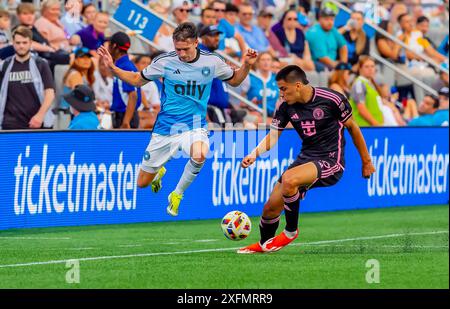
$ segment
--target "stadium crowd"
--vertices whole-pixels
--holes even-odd
[[[239,62],[244,49],[249,48],[257,50],[259,54],[253,73],[238,87],[234,88],[219,80],[214,80],[208,106],[208,121],[224,127],[227,123],[253,128],[263,121],[262,115],[255,107],[262,108],[264,96],[269,122],[280,101],[275,75],[285,65],[296,64],[306,70],[312,86],[326,86],[347,96],[352,106],[357,123],[362,126],[448,126],[449,93],[448,58],[449,47],[448,24],[448,0],[380,0],[376,13],[366,3],[350,1],[344,4],[354,11],[344,19],[335,4],[325,1],[316,1],[317,8],[311,8],[311,1],[303,0],[230,0],[138,0],[160,15],[176,23],[192,21],[198,24],[200,49],[220,52]],[[118,67],[133,71],[141,71],[163,52],[173,50],[172,27],[164,22],[153,41],[160,50],[138,41],[136,31],[121,31],[110,19],[120,0],[109,0],[106,12],[98,10],[98,1],[84,0],[43,0],[38,11],[31,1],[0,1],[0,11],[0,130],[51,128],[72,129],[153,128],[161,103],[162,81],[155,80],[138,89],[114,79],[110,71],[102,65],[96,50],[102,45],[108,45]],[[396,73],[374,59],[371,54],[379,55],[394,66],[436,90],[439,95],[434,96],[400,74]],[[366,26],[363,22],[369,22],[389,33],[389,37]],[[445,70],[439,70],[418,55],[425,55]],[[251,106],[230,93],[235,92],[254,104]],[[403,42],[409,49],[398,44],[394,37]]]

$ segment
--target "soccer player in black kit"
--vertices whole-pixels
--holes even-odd
[[[325,88],[310,86],[305,73],[301,68],[295,65],[289,65],[278,72],[276,79],[280,92],[280,96],[284,101],[277,110],[272,121],[270,132],[251,153],[242,160],[241,167],[246,168],[253,164],[258,156],[272,148],[277,142],[284,128],[290,122],[302,140],[302,149],[295,161],[289,166],[275,186],[264,208],[260,223],[260,230],[261,238],[259,242],[240,249],[237,253],[261,253],[278,251],[290,243],[298,237],[298,221],[300,200],[305,196],[307,190],[316,187],[330,186],[336,184],[342,176],[345,164],[344,159],[344,127],[347,128],[358,151],[362,161],[362,177],[369,178],[375,171],[366,144],[360,129],[353,119],[351,107],[346,97],[335,91]],[[275,236],[283,208],[285,212],[286,226],[282,233]]]

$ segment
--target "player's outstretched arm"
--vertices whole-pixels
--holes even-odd
[[[100,61],[104,63],[106,67],[110,68],[114,75],[115,75],[120,79],[127,83],[136,87],[140,87],[146,84],[148,81],[143,78],[139,72],[135,72],[127,71],[121,69],[115,66],[113,59],[108,50],[102,45],[97,51],[100,57]]]
[[[244,168],[246,168],[253,164],[256,161],[257,157],[266,152],[270,150],[277,142],[282,132],[277,130],[271,129],[269,133],[264,138],[253,151],[242,160],[241,165]]]
[[[369,178],[375,172],[375,168],[372,163],[365,141],[361,131],[359,127],[351,116],[347,121],[344,122],[344,125],[348,130],[352,138],[354,144],[358,151],[362,161],[362,176],[365,178]]]
[[[234,72],[234,74],[233,78],[227,81],[230,86],[235,87],[239,86],[247,76],[249,73],[252,66],[256,61],[258,54],[255,50],[251,49],[248,49],[247,52],[244,57],[244,62],[242,66]]]

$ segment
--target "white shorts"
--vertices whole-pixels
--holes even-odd
[[[153,133],[150,142],[145,151],[141,166],[142,170],[149,173],[155,173],[180,150],[181,150],[190,157],[190,149],[192,144],[197,141],[201,141],[209,145],[208,130],[201,128],[173,135],[162,135]]]

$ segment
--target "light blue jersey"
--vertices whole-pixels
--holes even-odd
[[[163,85],[161,97],[161,110],[158,115],[153,131],[155,133],[163,135],[170,135],[194,129],[194,128],[205,127],[206,123],[206,117],[207,105],[210,95],[212,82],[213,78],[218,78],[225,81],[230,79],[234,76],[234,71],[218,54],[198,50],[196,58],[190,62],[182,62],[178,57],[175,51],[163,54],[155,58],[150,65],[141,72],[143,78],[149,80],[154,80],[163,77]]]

